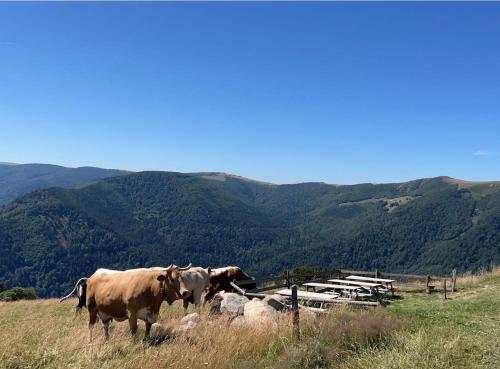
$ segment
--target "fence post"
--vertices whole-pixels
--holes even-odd
[[[451,277],[452,275],[451,286],[451,292],[455,292],[456,290],[456,279],[457,273],[456,269],[453,269],[452,272]]]
[[[299,316],[299,310],[297,292],[297,285],[293,285],[291,288],[292,293],[291,294],[292,311],[293,317],[293,335],[294,339],[299,340],[300,340]]]
[[[375,269],[375,278],[380,278],[380,274],[378,269]]]
[[[290,288],[290,274],[289,270],[286,270],[285,272],[285,276],[287,288]]]
[[[431,278],[428,274],[427,276],[426,283],[426,291],[429,295],[431,293],[430,286],[429,288],[430,284]]]
[[[446,301],[447,297],[447,282],[445,278],[444,280],[444,298]]]

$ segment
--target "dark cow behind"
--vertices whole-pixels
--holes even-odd
[[[228,292],[233,290],[232,285],[231,287],[230,282],[242,281],[251,280],[255,281],[255,278],[248,275],[242,271],[239,267],[235,266],[229,266],[227,267],[212,269],[210,273],[210,285],[205,296],[205,301],[210,301],[217,292],[224,291]],[[241,286],[247,290],[256,289],[256,283]]]

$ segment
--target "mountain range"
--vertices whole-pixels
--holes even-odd
[[[0,207],[0,278],[8,286],[34,286],[40,296],[59,296],[73,285],[78,278],[89,275],[98,267],[118,268],[191,263],[203,266],[239,265],[253,275],[277,275],[285,268],[300,266],[344,267],[426,273],[448,273],[453,267],[463,271],[500,263],[500,182],[469,182],[442,177],[387,184],[330,185],[323,183],[276,185],[221,173],[130,172],[66,188],[56,187],[38,190],[17,198]]]
[[[69,186],[84,182],[97,180],[103,178],[121,175],[130,172],[119,170],[89,167],[70,168],[56,165],[44,164],[20,164],[0,162],[0,205],[11,201],[17,197],[32,191],[39,189],[57,186]]]

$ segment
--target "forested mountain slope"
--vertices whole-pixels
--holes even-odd
[[[102,180],[79,188],[52,188],[33,192],[0,208],[0,277],[9,286],[34,286],[42,296],[58,296],[72,285],[79,277],[91,274],[98,267],[122,268],[192,262],[197,265],[210,266],[237,264],[251,272],[263,275],[279,273],[283,268],[301,265],[319,265],[333,267],[378,268],[383,270],[442,273],[456,267],[463,270],[500,262],[500,184],[496,182],[473,184],[456,181],[443,177],[394,184],[337,186],[320,183],[307,183],[292,185],[273,185],[217,173],[186,174],[163,172],[141,172]]]
[[[0,163],[0,204],[4,204],[22,195],[37,189],[47,188],[57,186],[59,187],[72,185],[83,182],[92,181],[108,177],[116,176],[124,174],[129,172],[119,170],[88,167],[70,168],[56,165],[44,164],[22,164]]]

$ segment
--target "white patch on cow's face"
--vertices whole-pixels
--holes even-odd
[[[150,323],[155,323],[158,317],[158,315],[157,313],[153,313],[150,308],[141,308],[143,309],[139,309],[137,313],[137,318]]]

